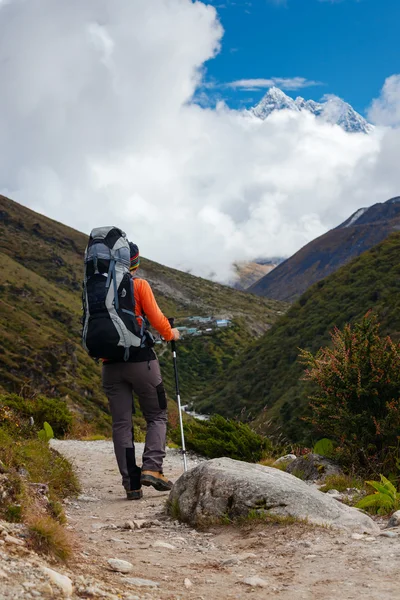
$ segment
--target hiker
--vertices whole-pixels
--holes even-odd
[[[141,485],[152,486],[159,491],[169,491],[173,485],[163,474],[163,461],[165,454],[167,419],[167,403],[158,360],[150,342],[140,348],[125,362],[103,362],[103,388],[108,398],[112,417],[113,438],[116,457],[128,499],[133,500],[142,498]],[[163,314],[158,306],[148,282],[135,276],[140,263],[138,246],[130,242],[130,271],[133,278],[134,288],[135,310],[139,323],[146,316],[153,328],[157,330],[166,341],[179,340],[179,330],[171,328],[169,321]],[[133,393],[137,395],[140,407],[147,424],[147,428],[142,469],[136,465],[132,423],[133,403]]]
[[[85,273],[83,303],[84,314],[82,339],[84,347],[92,357],[103,359],[103,389],[108,398],[112,419],[114,450],[128,500],[142,499],[142,485],[152,486],[159,491],[169,491],[173,484],[163,475],[163,461],[165,454],[167,419],[167,402],[158,360],[153,349],[154,340],[145,327],[145,317],[166,341],[179,340],[179,331],[173,328],[158,306],[148,282],[135,276],[140,263],[138,246],[127,241],[125,234],[116,227],[93,229],[85,254]],[[132,420],[134,409],[133,394],[137,395],[140,407],[147,424],[147,428],[142,468],[136,464]]]

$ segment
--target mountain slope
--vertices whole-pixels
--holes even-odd
[[[314,351],[330,342],[329,332],[336,326],[341,327],[347,322],[353,322],[371,309],[377,313],[384,333],[389,333],[397,341],[400,336],[400,233],[395,233],[325,279],[312,286],[266,334],[252,343],[249,349],[235,360],[226,372],[224,379],[197,400],[194,407],[198,410],[211,411],[227,416],[256,421],[260,426],[271,418],[282,427],[283,433],[294,441],[307,440],[307,429],[301,418],[307,409],[307,391],[310,385],[302,380],[303,367],[297,360],[299,347]]]
[[[274,111],[285,110],[290,110],[296,112],[305,111],[309,112],[322,121],[332,124],[336,124],[343,128],[346,132],[353,133],[369,133],[373,130],[373,126],[366,121],[362,116],[353,109],[351,105],[345,102],[338,97],[333,95],[329,95],[325,97],[323,102],[319,103],[312,100],[306,101],[303,97],[298,97],[294,100],[277,87],[271,87],[258,104],[247,111],[254,116],[263,120],[269,117]]]
[[[390,233],[400,229],[400,196],[383,203],[378,203],[368,208],[359,210],[342,224],[309,243],[287,260],[279,265],[272,271],[250,287],[249,291],[263,296],[286,301],[293,301],[313,284],[334,272],[339,268],[386,238]]]
[[[100,367],[86,355],[80,345],[81,281],[83,269],[83,254],[87,236],[30,210],[0,195],[0,263],[2,274],[0,289],[0,390],[64,397],[75,412],[96,423],[97,428],[108,430],[109,422],[106,400],[101,390]],[[152,285],[162,310],[171,316],[206,315],[225,316],[234,320],[235,325],[227,334],[229,339],[225,349],[223,338],[210,351],[220,353],[229,361],[237,350],[255,333],[260,333],[268,329],[285,306],[279,302],[265,300],[143,259],[140,275],[147,278]],[[206,369],[200,362],[194,370],[188,362],[183,361],[183,375],[187,375],[185,382],[208,376]],[[173,391],[173,378],[168,375],[169,391]],[[190,348],[191,340],[183,342],[181,347]],[[231,342],[234,338],[238,342],[232,347]]]

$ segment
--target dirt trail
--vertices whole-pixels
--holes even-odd
[[[400,597],[398,584],[400,573],[400,538],[371,537],[355,540],[350,534],[300,525],[281,526],[273,525],[240,528],[222,527],[209,532],[198,532],[166,517],[164,508],[168,495],[146,488],[143,501],[127,502],[121,493],[120,479],[110,442],[67,441],[54,441],[54,447],[74,462],[84,489],[82,498],[67,505],[69,525],[77,537],[79,545],[77,562],[73,570],[75,576],[91,577],[97,580],[101,588],[122,598],[141,599],[241,599],[250,596],[255,599],[276,598],[280,600],[322,600],[338,599],[393,600]],[[173,480],[181,474],[181,459],[176,451],[169,450],[165,463],[165,471]],[[110,571],[106,563],[109,558],[122,559],[133,563],[133,570],[126,575]],[[155,522],[150,527],[131,530],[122,528],[127,521],[133,519]],[[160,584],[157,588],[135,586],[128,582],[133,577],[149,579]],[[255,587],[244,583],[245,578],[260,577],[266,587]]]

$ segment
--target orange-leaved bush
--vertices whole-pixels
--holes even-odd
[[[361,321],[353,326],[347,324],[343,330],[336,329],[331,333],[332,345],[321,349],[314,355],[302,349],[300,355],[302,362],[306,365],[305,378],[315,383],[319,391],[310,397],[312,416],[307,418],[317,431],[331,438],[337,445],[336,451],[338,455],[354,466],[366,467],[368,471],[390,473],[396,470],[398,465],[400,432],[400,345],[392,341],[390,337],[381,337],[376,316],[369,311]]]

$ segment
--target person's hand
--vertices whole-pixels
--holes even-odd
[[[176,328],[172,328],[171,332],[172,332],[174,342],[180,339],[180,333],[178,329]]]

